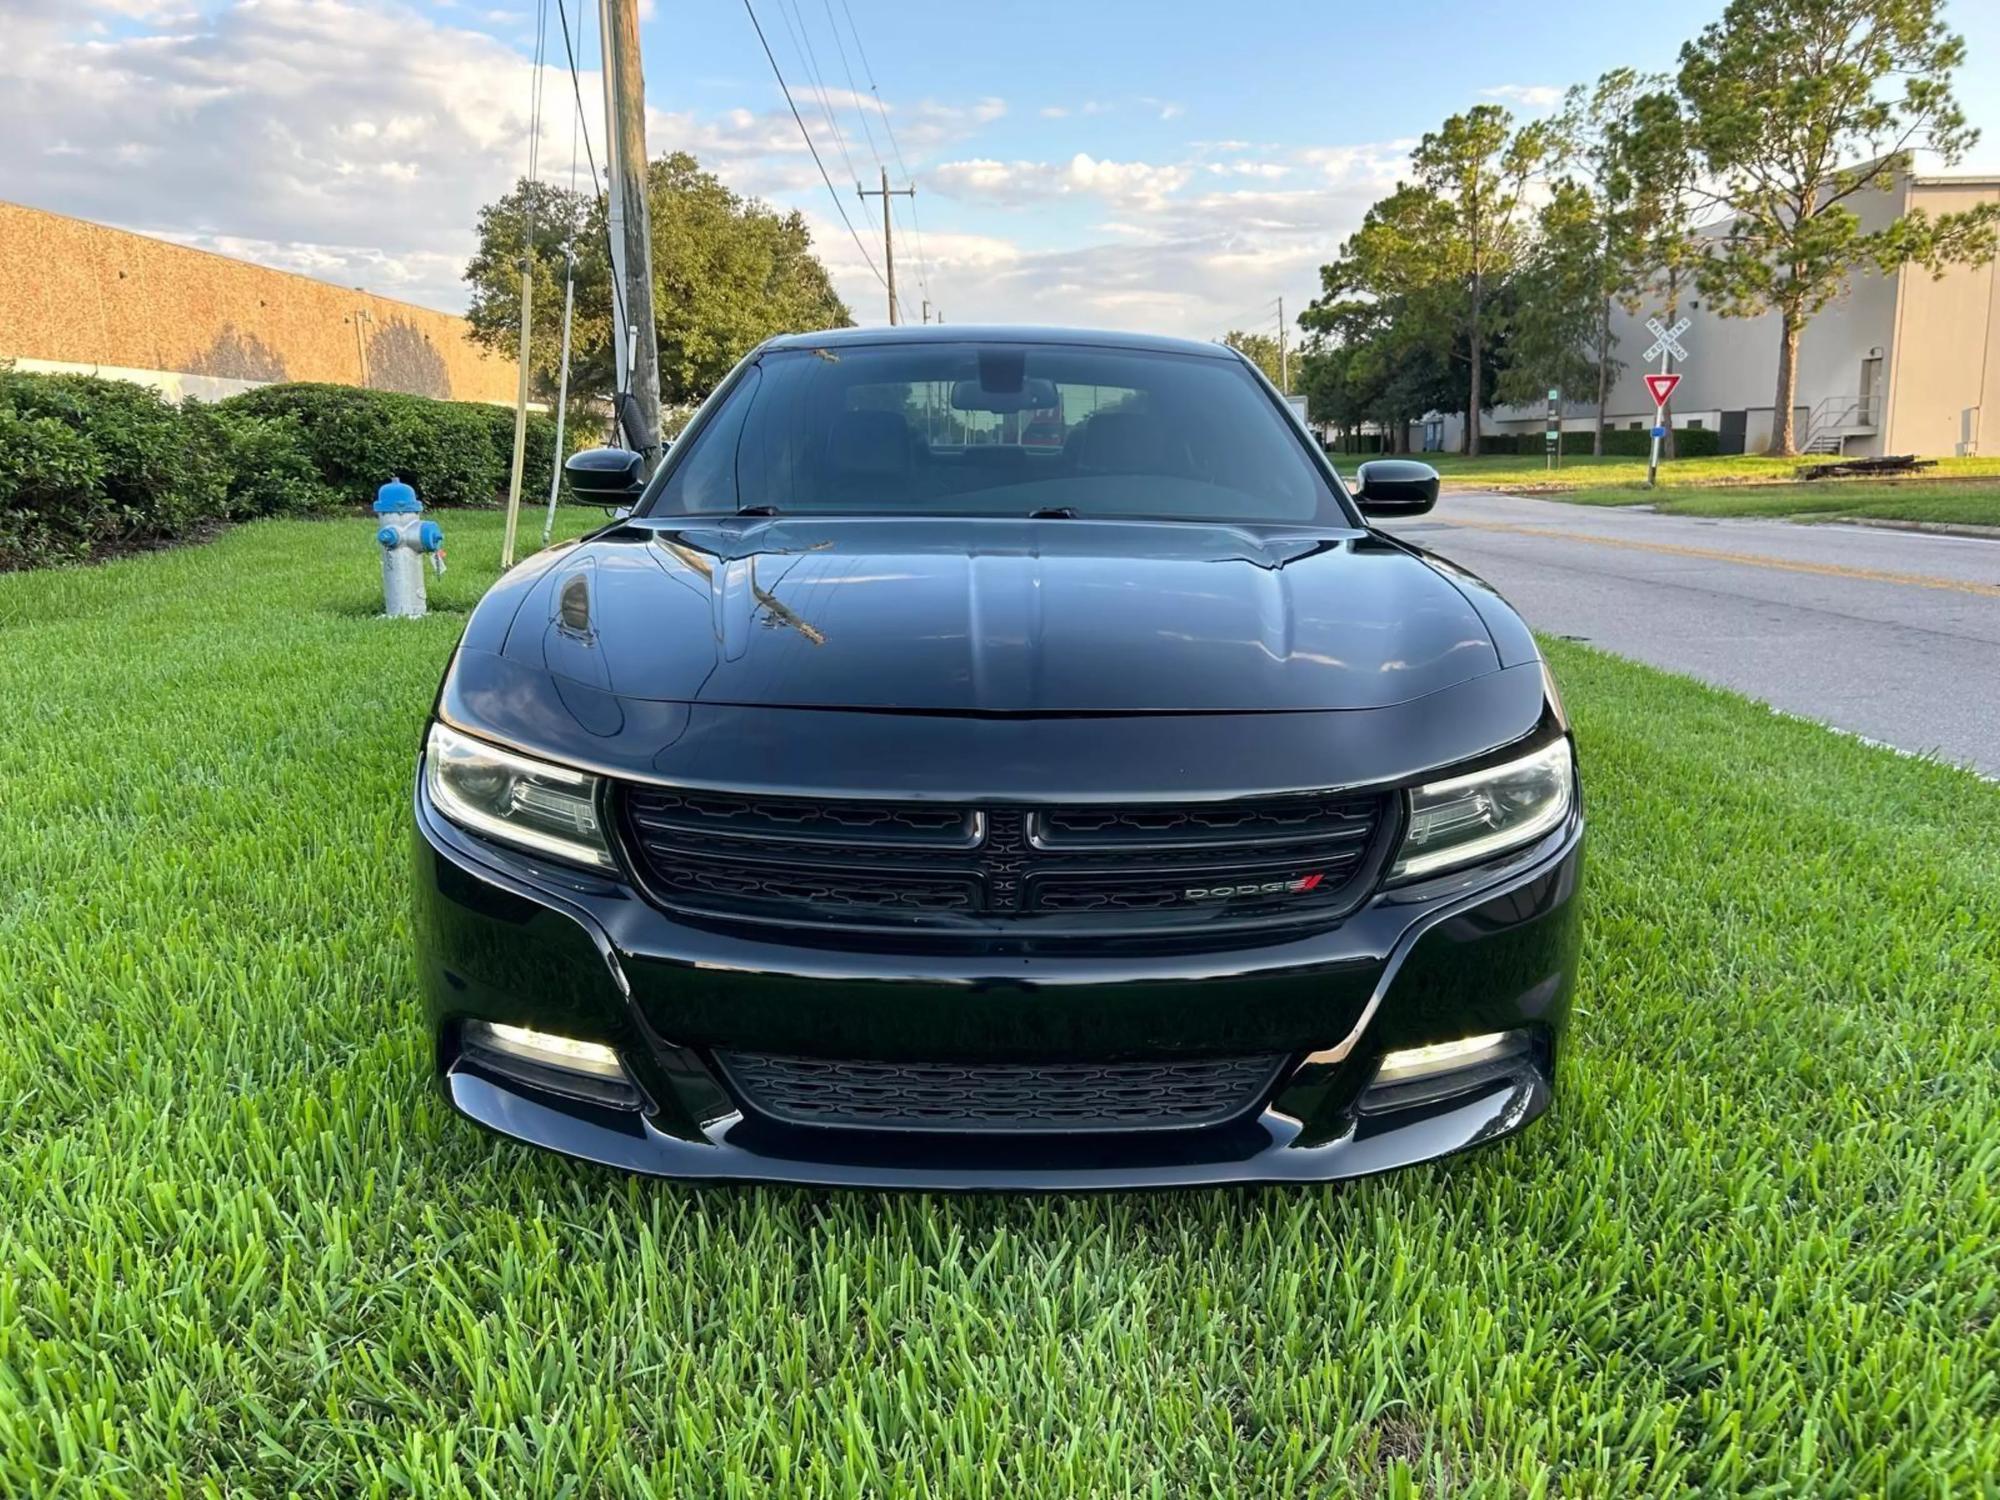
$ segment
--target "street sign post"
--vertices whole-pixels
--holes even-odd
[[[1657,317],[1647,319],[1646,328],[1655,335],[1655,342],[1645,350],[1642,358],[1649,361],[1656,356],[1660,359],[1660,372],[1644,376],[1646,383],[1656,402],[1656,419],[1653,426],[1647,485],[1650,489],[1656,485],[1661,442],[1666,433],[1668,422],[1666,404],[1681,377],[1670,371],[1670,360],[1687,358],[1687,349],[1678,341],[1692,324],[1684,315],[1670,327]]]
[[[1560,408],[1561,394],[1559,386],[1548,389],[1547,420],[1545,434],[1545,467],[1560,468],[1560,441],[1561,429]]]

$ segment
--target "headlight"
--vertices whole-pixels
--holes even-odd
[[[1570,746],[1565,738],[1512,762],[1414,788],[1410,793],[1410,818],[1390,879],[1408,879],[1479,861],[1528,843],[1560,826],[1570,813],[1573,797],[1574,778]]]
[[[426,788],[433,804],[451,821],[510,845],[600,868],[614,868],[597,809],[597,777],[468,737],[438,722],[429,732],[425,762]]]

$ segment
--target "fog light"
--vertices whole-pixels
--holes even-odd
[[[1377,1087],[1436,1076],[1512,1056],[1526,1049],[1527,1032],[1517,1031],[1483,1034],[1449,1041],[1390,1051],[1384,1055],[1374,1082]]]
[[[628,1077],[616,1050],[606,1044],[571,1038],[512,1025],[475,1020],[464,1023],[464,1042],[485,1050],[549,1067],[622,1082]]]

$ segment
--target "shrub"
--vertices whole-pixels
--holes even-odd
[[[209,521],[301,514],[372,500],[377,488],[394,475],[413,483],[426,506],[493,505],[503,500],[510,470],[514,416],[509,408],[318,384],[272,384],[213,405],[191,400],[176,408],[148,386],[94,377],[20,374],[0,368],[0,569],[81,560],[108,548],[174,539]],[[553,417],[530,413],[525,457],[524,504],[544,497],[555,448]]]
[[[95,449],[73,429],[53,417],[23,416],[6,404],[0,404],[0,568],[22,567],[39,560],[54,561],[85,554],[98,523],[92,511],[100,493],[103,464]]]
[[[75,375],[30,375],[0,372],[0,417],[7,425],[0,442],[0,497],[6,566],[86,556],[104,547],[170,539],[225,512],[229,475],[208,433],[150,388],[122,381]]]
[[[503,499],[509,478],[514,414],[510,408],[322,384],[290,383],[263,387],[226,400],[218,409],[229,414],[295,422],[324,483],[343,501],[366,502],[388,479],[398,476],[414,486],[425,505],[494,505]],[[549,415],[530,413],[524,488],[531,495],[544,483],[554,454],[554,421]]]
[[[189,419],[208,422],[229,474],[228,513],[232,518],[306,514],[336,506],[342,496],[322,476],[301,425],[291,416],[265,417],[190,404]]]
[[[1650,427],[1606,429],[1604,450],[1605,456],[1646,457],[1651,453]],[[1674,429],[1676,457],[1687,458],[1716,456],[1719,452],[1719,434],[1712,429],[1679,427]],[[1585,432],[1583,447],[1577,451],[1589,452],[1588,436]]]

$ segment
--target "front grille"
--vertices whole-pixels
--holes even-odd
[[[1373,881],[1391,820],[1386,796],[1317,795],[1169,806],[1069,806],[1041,809],[735,796],[633,785],[619,795],[627,844],[649,896],[661,905],[695,914],[853,928],[859,926],[990,932],[1001,926],[1050,935],[1105,930],[1209,929],[1245,922],[1334,919],[1353,909]]]
[[[1256,1109],[1269,1096],[1284,1058],[1276,1056],[1137,1063],[958,1064],[815,1059],[722,1050],[715,1058],[740,1099],[757,1113],[787,1124],[878,1130],[953,1132],[1084,1132],[1195,1128],[1221,1124]]]

